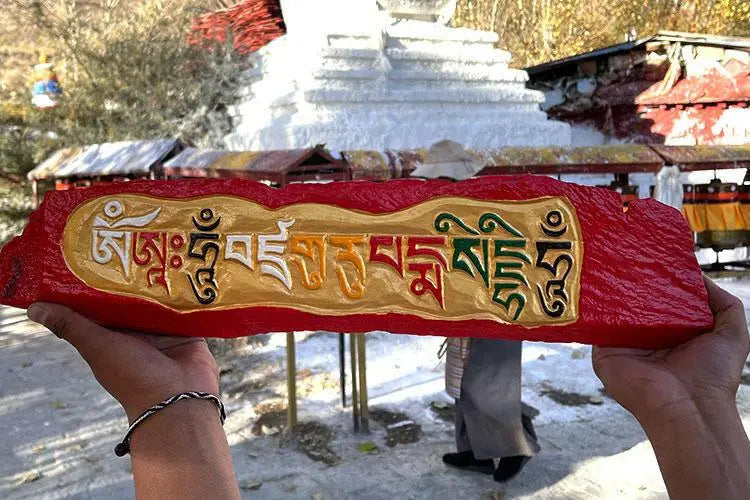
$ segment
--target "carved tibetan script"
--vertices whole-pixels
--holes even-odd
[[[249,200],[228,196],[209,196],[185,200],[161,199],[143,195],[126,194],[95,198],[78,207],[68,219],[63,238],[64,255],[69,268],[89,286],[107,292],[147,299],[181,312],[259,306],[283,307],[324,315],[402,313],[443,320],[485,319],[528,326],[571,323],[577,319],[583,247],[581,232],[573,206],[565,199],[551,197],[525,201],[484,201],[455,197],[436,198],[396,212],[373,214],[321,204],[302,203],[271,210]]]

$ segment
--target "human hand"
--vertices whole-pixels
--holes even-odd
[[[66,307],[49,303],[36,303],[29,307],[27,313],[30,319],[47,327],[58,337],[72,344],[88,364],[99,383],[122,405],[130,422],[151,406],[176,394],[188,391],[200,391],[219,395],[219,369],[203,338],[173,337],[150,335],[144,333],[115,331],[101,327]]]
[[[607,392],[645,424],[651,415],[688,403],[696,406],[701,412],[710,410],[714,404],[731,402],[733,407],[743,367],[748,355],[750,343],[743,305],[740,300],[722,289],[705,276],[704,281],[708,292],[710,306],[715,318],[714,329],[672,349],[650,350],[627,348],[593,347],[592,356],[594,371],[604,384]]]

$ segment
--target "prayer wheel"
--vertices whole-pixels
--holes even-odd
[[[93,180],[91,185],[95,186],[102,185],[108,185],[114,183],[129,182],[131,179],[125,176],[115,176],[111,177],[107,177],[97,178]]]
[[[717,179],[708,184],[694,185],[691,193],[685,188],[684,192],[686,196],[683,202],[683,211],[697,237],[696,242],[699,247],[710,248],[717,250],[730,249],[744,244],[745,238],[745,222],[741,208],[739,186],[735,183],[721,183]]]
[[[624,208],[627,208],[630,203],[635,200],[639,199],[639,185],[622,185],[614,183],[610,185],[601,185],[596,187],[608,189],[618,192],[620,194]]]
[[[626,186],[622,186],[615,189],[616,191],[620,193],[624,207],[628,207],[629,203],[638,199],[639,199],[639,186],[635,185],[630,185]]]
[[[685,184],[683,187],[683,197],[682,212],[689,225],[691,230],[696,234],[704,232],[706,227],[706,212],[703,204],[698,203],[695,196],[695,186],[691,184]]]
[[[64,180],[56,180],[55,183],[55,190],[62,191],[64,191],[72,188],[72,186],[68,181]]]
[[[739,188],[740,208],[744,223],[744,245],[750,245],[750,184],[741,184]]]

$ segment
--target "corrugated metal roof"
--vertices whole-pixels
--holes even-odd
[[[87,177],[122,175],[148,175],[154,166],[170,156],[178,149],[182,148],[182,143],[176,139],[164,139],[149,141],[129,141],[92,145],[87,147],[77,156],[54,173],[54,178]]]
[[[660,30],[654,38],[659,41],[674,41],[688,44],[718,46],[728,48],[750,49],[750,38],[746,37],[742,37],[726,36],[710,34]]]
[[[347,164],[332,157],[322,145],[311,148],[291,150],[259,151],[235,151],[199,150],[190,147],[164,165],[165,174],[189,177],[236,177],[282,183],[298,180],[314,180],[318,177],[340,180],[348,177]]]
[[[71,147],[67,148],[63,148],[58,150],[32,170],[28,172],[27,177],[29,181],[42,180],[54,177],[54,173],[75,157],[82,151],[82,147]]]
[[[577,63],[584,60],[595,59],[604,56],[608,56],[623,53],[629,51],[647,41],[651,41],[654,37],[650,37],[645,39],[627,42],[622,43],[563,58],[551,61],[528,67],[524,69],[530,77],[571,64]]]
[[[255,151],[231,151],[209,150],[198,150],[194,148],[188,148],[172,159],[165,163],[165,169],[192,168],[201,168],[213,171],[244,171],[278,173],[285,173],[309,157],[314,154],[323,155],[325,159],[332,162],[336,162],[323,148],[314,148],[290,150]]]
[[[326,154],[323,149],[312,148],[308,149],[284,150],[261,152],[249,152],[245,153],[250,161],[244,169],[255,172],[270,172],[279,174],[286,173],[312,155],[322,153]]]
[[[644,45],[649,42],[659,41],[674,42],[689,44],[741,49],[750,49],[750,38],[722,36],[705,34],[670,31],[659,31],[657,34],[637,40],[613,45],[568,57],[524,68],[531,78],[545,72],[583,61],[627,52]]]
[[[165,168],[176,167],[184,167],[203,168],[207,169],[220,157],[226,154],[228,151],[216,150],[201,150],[194,148],[186,148],[173,158],[167,161],[164,165]]]

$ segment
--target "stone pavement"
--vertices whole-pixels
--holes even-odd
[[[226,428],[242,492],[246,498],[426,498],[644,498],[662,498],[666,495],[651,447],[634,419],[606,396],[578,406],[562,406],[550,398],[549,380],[538,382],[534,363],[524,360],[524,397],[541,410],[537,430],[543,450],[508,486],[497,485],[489,477],[446,469],[439,460],[442,454],[452,450],[452,425],[431,415],[428,396],[400,407],[421,427],[424,434],[420,442],[392,447],[385,446],[385,430],[374,424],[370,437],[351,433],[349,414],[338,407],[335,390],[329,391],[332,401],[311,389],[300,401],[302,420],[317,419],[334,431],[330,448],[341,460],[333,467],[312,460],[275,435],[256,435],[250,430],[271,387],[283,387],[284,371],[278,353],[259,352],[235,358],[223,379],[230,413]],[[23,311],[0,308],[0,497],[12,499],[96,498],[107,499],[133,498],[129,460],[115,458],[112,450],[126,428],[125,415],[113,399],[96,384],[88,369],[73,348],[26,320]],[[535,362],[549,373],[563,373],[575,365],[590,370],[580,348],[545,343],[527,347],[527,352],[544,346],[546,357],[533,353]],[[232,371],[254,371],[266,370],[273,383],[267,387],[255,381],[256,390],[232,388]],[[386,347],[396,340],[385,334],[372,336],[370,366],[373,372],[388,362]],[[746,427],[750,425],[750,390],[743,384],[739,400]],[[401,349],[425,349],[425,342],[438,342],[435,338],[401,338]],[[357,445],[370,440],[379,448],[375,455],[358,452]],[[301,354],[307,346],[327,341],[325,337],[313,337],[300,343]],[[427,373],[439,391],[440,371]]]

